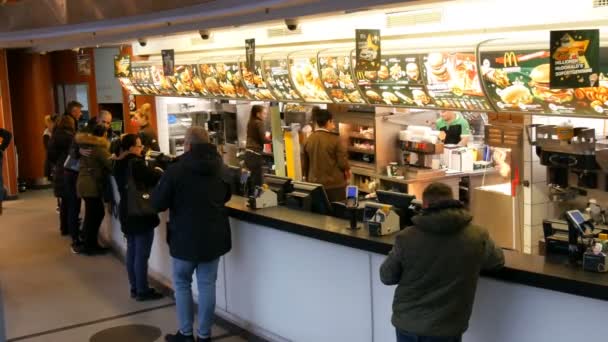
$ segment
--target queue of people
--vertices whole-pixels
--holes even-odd
[[[106,112],[100,114],[95,124],[80,133],[76,129],[81,107],[78,103],[70,103],[68,113],[57,120],[48,144],[49,161],[53,163],[56,195],[61,198],[61,231],[71,233],[74,253],[94,255],[104,251],[96,240],[105,212],[103,203],[109,177],[113,177],[118,195],[118,217],[127,242],[126,263],[131,297],[139,301],[155,300],[164,297],[148,284],[148,263],[154,240],[154,230],[160,223],[158,213],[167,210],[171,211],[166,234],[172,260],[178,327],[176,334],[165,335],[168,342],[210,342],[215,305],[216,283],[220,257],[229,252],[232,246],[228,212],[225,205],[231,198],[230,186],[224,181],[224,164],[216,146],[210,143],[208,131],[201,127],[191,127],[186,131],[184,153],[165,170],[148,165],[144,158],[144,150],[159,149],[154,133],[144,125],[139,134],[128,134],[121,136],[119,153],[112,155],[109,150],[108,130],[112,115]],[[471,224],[472,217],[459,201],[454,200],[451,188],[443,184],[433,183],[423,192],[423,213],[413,218],[414,225],[398,234],[393,248],[381,267],[380,278],[386,285],[397,285],[394,299],[392,322],[395,327],[398,342],[459,342],[467,329],[480,270],[500,268],[504,263],[502,251],[496,247],[486,231]],[[313,114],[316,128],[303,146],[303,172],[306,180],[324,185],[331,201],[344,200],[346,183],[351,175],[346,150],[335,133],[332,113],[315,107]],[[248,127],[247,152],[245,162],[256,185],[263,183],[259,153],[266,140],[263,123],[267,115],[265,107],[253,106]],[[198,329],[194,329],[194,308],[192,293],[192,283],[195,272],[198,289]],[[85,203],[84,227],[81,234],[77,220],[81,197]],[[143,110],[137,121],[147,123],[149,119]],[[73,167],[70,159],[78,159],[78,167]],[[442,251],[436,252],[437,245],[442,245]]]

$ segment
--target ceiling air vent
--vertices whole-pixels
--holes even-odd
[[[302,33],[301,27],[299,27],[293,31],[283,27],[279,28],[271,28],[267,30],[267,36],[270,38],[274,38],[287,36],[298,35]]]
[[[608,0],[593,0],[593,8],[599,8],[608,7]]]
[[[442,14],[441,10],[417,10],[415,11],[398,12],[392,13],[387,13],[386,19],[386,23],[388,28],[395,28],[399,27],[420,25],[431,24],[437,24],[442,22]]]

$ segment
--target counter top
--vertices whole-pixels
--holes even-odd
[[[498,173],[495,169],[481,170],[477,170],[469,172],[454,171],[450,171],[444,175],[438,176],[421,177],[411,178],[401,178],[393,177],[386,175],[376,173],[370,170],[367,170],[356,167],[352,168],[353,173],[365,176],[379,179],[390,182],[403,184],[426,183],[434,181],[448,179],[452,178],[475,177],[480,177],[484,176],[484,172],[488,176],[493,175]]]
[[[246,198],[234,196],[232,200],[227,204],[231,216],[237,219],[299,235],[370,252],[387,255],[395,241],[395,234],[381,237],[372,237],[363,229],[353,231],[347,228],[350,224],[347,220],[295,210],[284,207],[275,207],[256,210],[252,210],[246,206]],[[567,259],[559,256],[550,256],[546,257],[523,254],[515,251],[505,250],[506,267],[498,272],[483,272],[483,276],[565,293],[603,300],[608,300],[608,274],[586,272],[580,267],[575,267],[568,264]]]

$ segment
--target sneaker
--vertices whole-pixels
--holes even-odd
[[[151,288],[146,293],[142,294],[136,296],[136,300],[140,302],[143,301],[150,301],[162,299],[164,297],[162,294]]]
[[[130,292],[130,296],[133,300],[134,299],[138,296],[137,295],[136,291],[131,290]]]
[[[193,336],[188,336],[182,335],[179,331],[175,334],[167,334],[165,337],[165,341],[168,342],[195,342],[195,340]]]
[[[197,338],[197,342],[211,342],[211,338],[209,337],[205,338],[199,337]]]

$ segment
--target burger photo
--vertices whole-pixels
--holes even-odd
[[[528,85],[532,88],[532,92],[535,98],[546,102],[559,104],[569,102],[573,100],[573,91],[570,89],[550,89],[550,64],[546,63],[538,66],[533,69],[530,74],[531,80]]]
[[[430,53],[427,58],[427,62],[428,68],[433,78],[437,81],[441,82],[445,82],[450,79],[450,75],[447,68],[446,63],[446,59],[442,53]]]
[[[406,74],[409,80],[415,81],[419,81],[420,79],[420,73],[418,65],[415,63],[407,63],[406,68]]]

